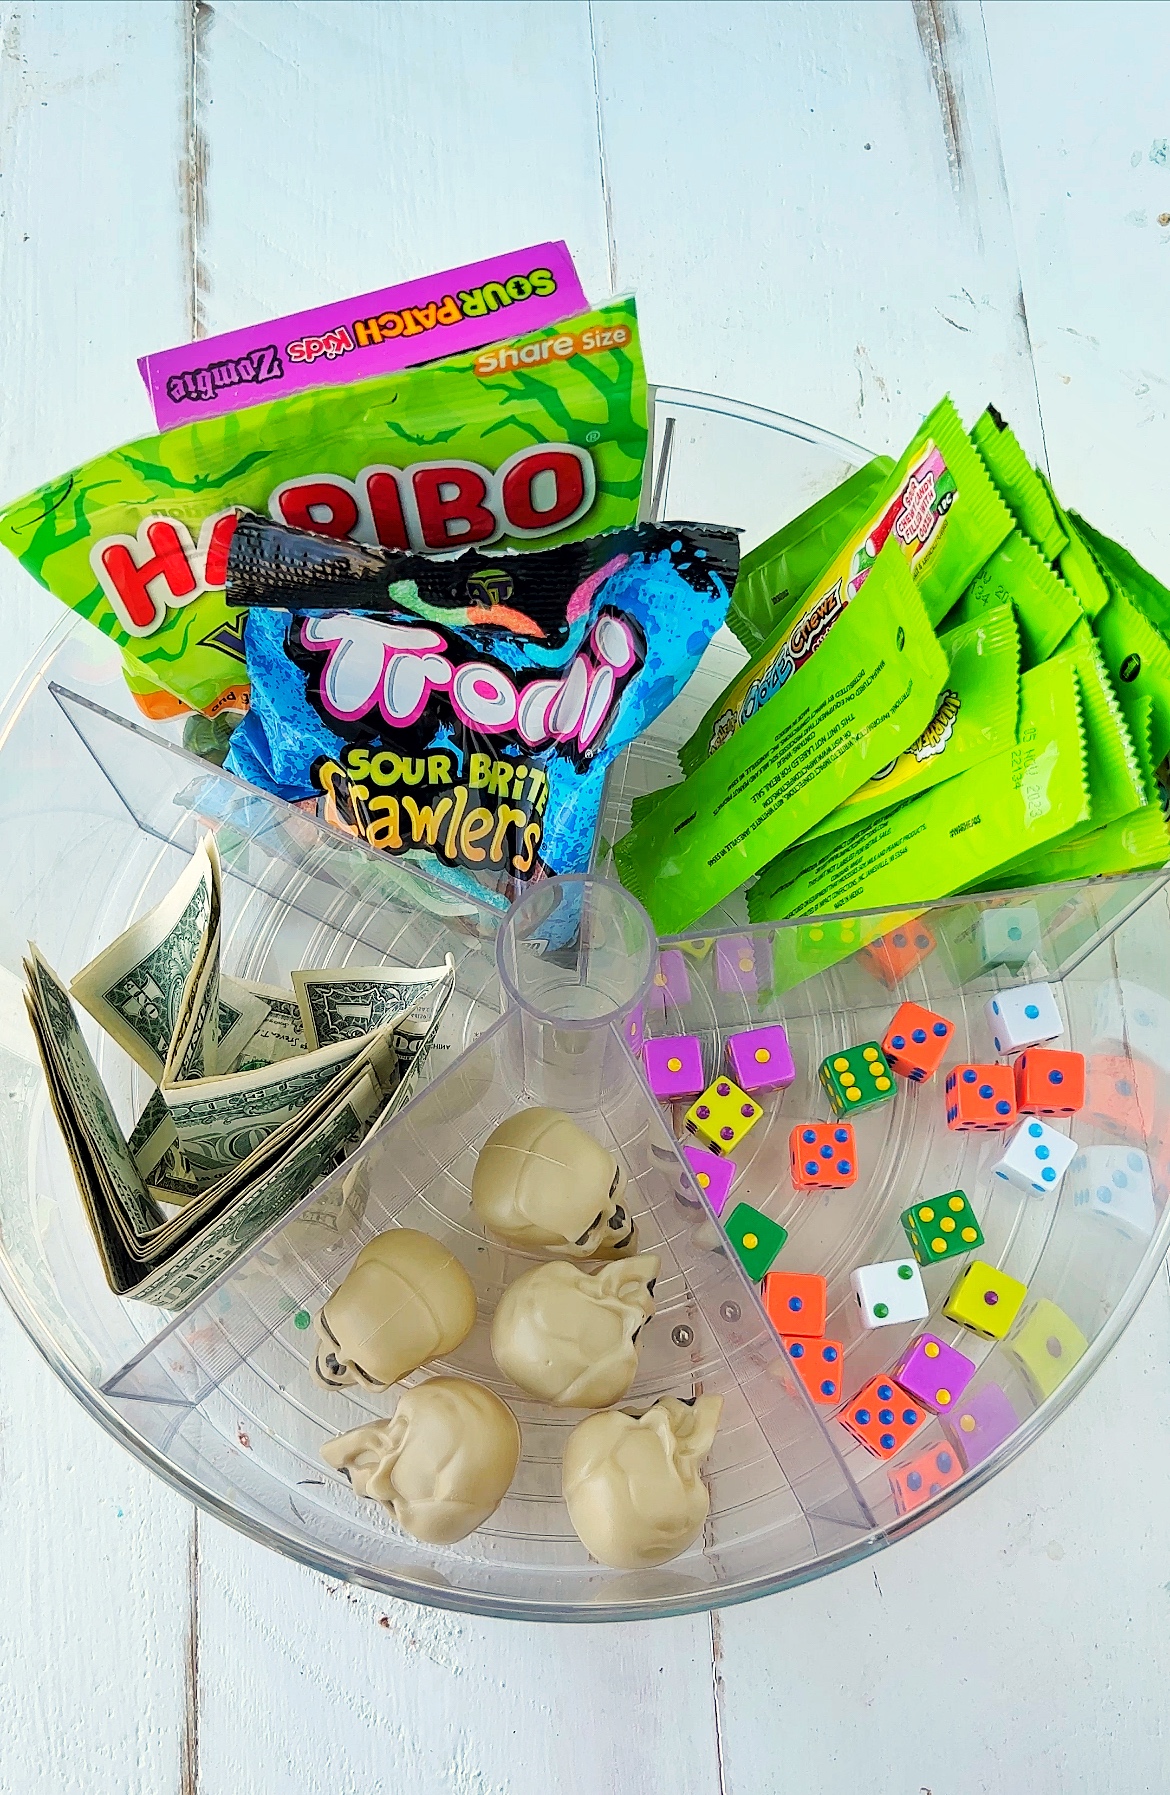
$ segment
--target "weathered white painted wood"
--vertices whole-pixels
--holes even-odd
[[[1061,7],[1056,30],[1052,6],[994,1],[985,8],[996,95],[1053,478],[1059,491],[1105,530],[1118,535],[1164,579],[1170,579],[1170,540],[1166,528],[1166,479],[1170,458],[1170,373],[1166,351],[1166,322],[1170,299],[1170,109],[1165,78],[1170,9],[1164,4],[1081,4]]]

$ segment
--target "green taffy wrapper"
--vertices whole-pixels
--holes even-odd
[[[1049,563],[1056,562],[1069,538],[1045,483],[1031,465],[1014,433],[994,407],[988,406],[971,431],[971,437],[998,491],[1022,529]]]
[[[934,715],[918,739],[894,762],[880,770],[802,838],[807,841],[875,815],[969,769],[1011,745],[1015,738],[1018,719],[1020,640],[1011,606],[1001,605],[987,611],[975,621],[943,633],[938,639],[949,660],[949,673]]]
[[[649,912],[660,935],[683,931],[831,811],[847,795],[917,738],[931,718],[949,668],[898,546],[890,543],[835,627],[833,655],[812,657],[749,722],[681,784],[667,790],[653,810],[617,844],[614,856],[621,878]]]
[[[999,497],[949,398],[944,398],[924,422],[888,480],[864,523],[857,527],[810,586],[804,602],[782,620],[756,656],[728,686],[678,755],[684,772],[690,773],[770,703],[831,635],[833,640],[886,543],[891,540],[906,558],[930,622],[936,626],[1012,527],[1012,517]]]
[[[977,892],[1119,874],[1160,867],[1170,858],[1170,838],[1161,804],[1154,801],[1095,829],[1081,830],[997,869],[990,879],[972,888]]]
[[[1038,473],[1068,539],[1060,554],[1057,564],[1062,577],[1076,594],[1086,615],[1093,619],[1109,600],[1110,587],[1096,561],[1090,548],[1060,504],[1049,482]]]
[[[1070,520],[1095,557],[1102,569],[1164,637],[1170,638],[1170,591],[1151,573],[1139,564],[1123,545],[1106,536],[1075,512],[1069,512]]]
[[[895,466],[890,456],[874,458],[743,558],[726,622],[749,653],[759,649],[846,538],[871,510],[873,502]]]
[[[1136,607],[1116,584],[1108,601],[1094,617],[1092,627],[1120,701],[1135,737],[1144,722],[1152,765],[1157,768],[1170,750],[1170,648],[1154,625]]]
[[[1023,668],[1027,670],[1050,657],[1084,615],[1076,595],[1052,569],[1025,533],[1015,529],[978,572],[947,621],[956,623],[970,621],[996,606],[1011,604],[1020,630]]]
[[[1078,684],[1072,660],[1064,656],[1022,675],[1020,731],[1016,744],[988,761],[879,817],[808,844],[770,865],[747,897],[751,922],[926,902],[963,890],[1004,862],[1007,843],[1019,855],[1070,829],[1090,814]]]

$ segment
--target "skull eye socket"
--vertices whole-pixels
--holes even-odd
[[[584,1245],[603,1220],[605,1211],[601,1211],[582,1235],[576,1240],[575,1244],[580,1245]]]
[[[609,1226],[612,1231],[620,1231],[625,1228],[627,1220],[626,1213],[619,1204],[615,1209],[610,1219]]]
[[[609,1196],[612,1198],[616,1192],[619,1184],[621,1174],[619,1168],[615,1166],[615,1170],[609,1191]]]
[[[656,1278],[652,1278],[647,1281],[646,1287],[648,1296],[653,1296],[656,1283]]]

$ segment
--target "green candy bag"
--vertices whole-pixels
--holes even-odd
[[[990,405],[980,416],[971,432],[971,437],[996,487],[1023,531],[1048,563],[1056,563],[1068,541],[1068,536],[1046,484],[1029,462],[1016,436],[996,409]]]
[[[835,627],[833,655],[809,657],[790,680],[687,779],[664,792],[652,810],[617,844],[613,855],[622,880],[649,912],[660,935],[682,932],[803,834],[871,775],[916,740],[932,717],[949,668],[898,543],[889,543]]]
[[[872,509],[873,502],[895,466],[887,455],[872,460],[744,557],[726,622],[749,653],[758,650],[794,604],[801,599],[810,584],[840,544]]]
[[[1170,838],[1161,804],[1154,801],[1097,828],[1083,829],[997,869],[990,880],[971,888],[976,892],[1121,874],[1160,867],[1170,858]]]
[[[927,417],[872,505],[864,522],[856,527],[746,668],[731,682],[678,755],[684,772],[691,773],[769,703],[827,639],[835,635],[888,540],[893,542],[907,561],[931,625],[939,623],[982,565],[1012,530],[1012,517],[1000,498],[948,397]]]
[[[1170,636],[1170,591],[1152,574],[1138,563],[1122,545],[1096,529],[1077,513],[1069,512],[1070,520],[1093,553],[1100,567],[1165,638]]]
[[[971,621],[996,606],[1009,605],[1014,609],[1020,634],[1024,670],[1049,659],[1084,615],[1075,593],[1053,570],[1027,536],[1018,528],[1003,542],[977,574],[946,621],[950,624]]]
[[[1092,628],[1133,734],[1145,726],[1152,765],[1158,767],[1170,750],[1170,648],[1157,629],[1116,585],[1109,599],[1093,619]]]
[[[1005,861],[1004,846],[1016,857],[1082,822],[1090,813],[1077,675],[1070,657],[1060,657],[1022,675],[1020,725],[1016,743],[990,760],[875,818],[808,843],[770,865],[747,895],[751,922],[927,902],[964,890]]]

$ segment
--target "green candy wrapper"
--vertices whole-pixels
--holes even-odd
[[[1023,530],[1047,562],[1056,563],[1067,543],[1068,537],[1046,484],[1030,464],[1014,433],[995,408],[989,406],[975,423],[971,437],[997,489]]]
[[[744,557],[726,622],[746,649],[753,653],[760,649],[856,525],[864,520],[895,466],[891,458],[879,455]]]
[[[1170,858],[1170,840],[1161,804],[1154,801],[1095,829],[1083,830],[997,869],[992,879],[971,889],[977,892],[1119,874],[1160,867]]]
[[[753,922],[930,901],[963,890],[1004,862],[1006,844],[1019,855],[1066,831],[1089,814],[1077,677],[1071,661],[1063,657],[1021,676],[1021,715],[1018,742],[992,759],[877,818],[808,844],[771,865],[748,894],[748,913]]]
[[[933,715],[949,668],[898,544],[890,543],[835,626],[833,655],[810,657],[791,679],[684,782],[665,791],[653,809],[616,845],[615,859],[621,878],[648,910],[660,935],[683,931],[832,810],[848,794],[917,739]]]
[[[1170,637],[1170,591],[1152,574],[1140,565],[1122,545],[1100,532],[1075,512],[1070,512],[1068,517],[1082,539],[1092,551],[1099,565],[1114,585],[1120,587],[1129,599],[1157,629],[1163,637]]]
[[[1014,609],[1021,639],[1022,663],[1025,670],[1049,658],[1085,614],[1074,592],[1047,563],[1032,542],[1021,530],[1013,531],[974,578],[947,621],[951,623],[969,622],[995,606],[1010,605]]]
[[[1119,587],[1115,587],[1108,602],[1093,619],[1093,630],[1134,736],[1145,726],[1151,763],[1157,768],[1170,750],[1170,648],[1154,626]]]
[[[887,541],[892,541],[908,563],[930,623],[937,624],[1011,529],[1012,522],[948,397],[925,420],[868,513],[810,586],[805,599],[779,625],[749,665],[732,681],[678,755],[684,772],[691,773],[767,705],[830,636],[834,637]]]

